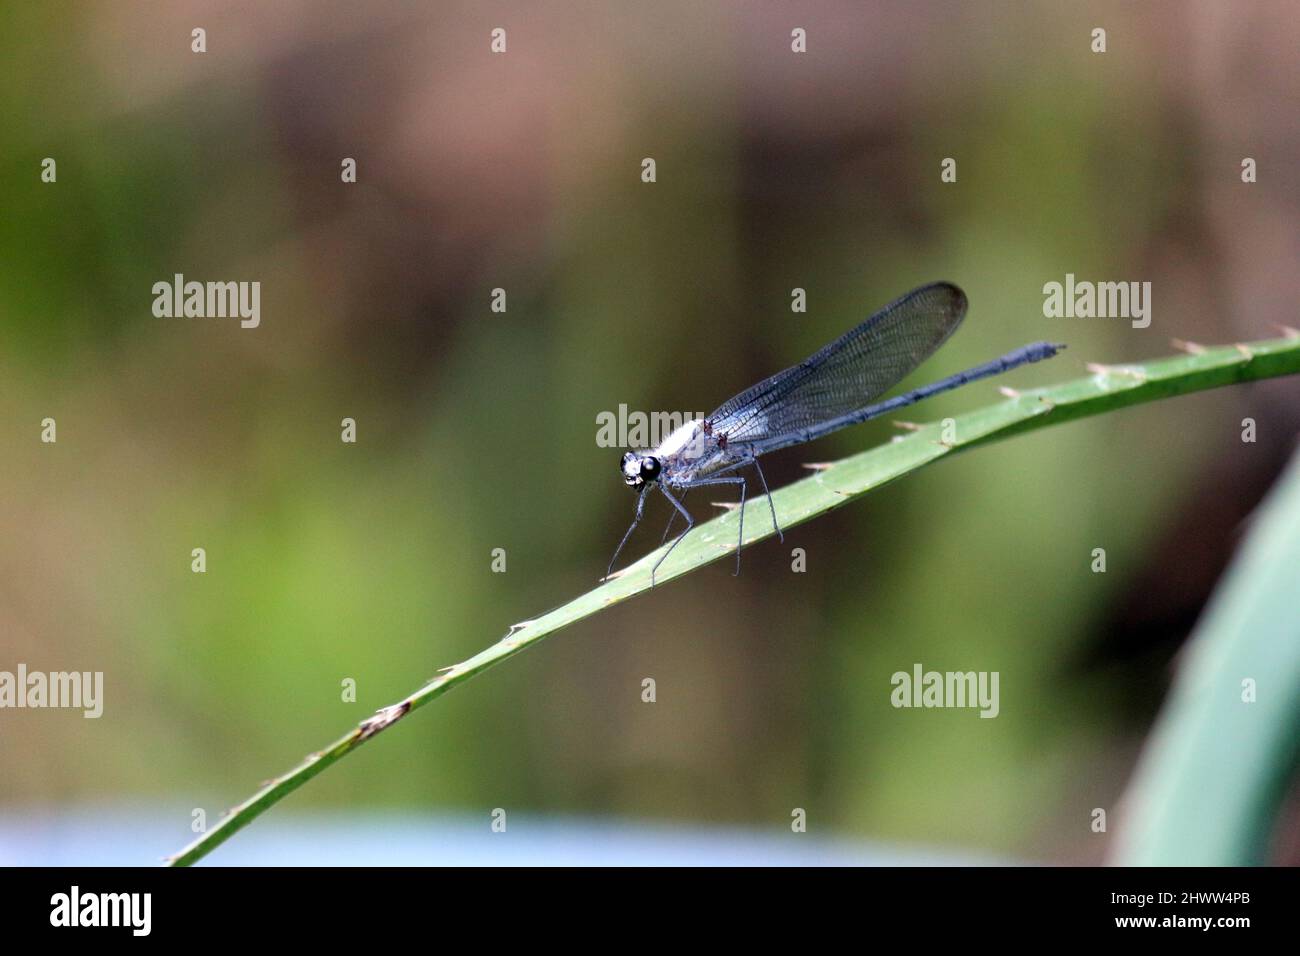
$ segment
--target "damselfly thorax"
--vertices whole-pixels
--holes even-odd
[[[715,429],[709,419],[697,419],[681,425],[654,449],[626,453],[623,457],[622,467],[625,483],[633,487],[640,487],[646,482],[661,481],[673,488],[693,482],[746,457],[745,447],[732,444],[726,434]]]

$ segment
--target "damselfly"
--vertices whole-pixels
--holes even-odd
[[[627,541],[640,522],[651,490],[657,488],[675,509],[664,539],[679,513],[687,525],[651,569],[651,584],[659,567],[696,523],[674,492],[702,487],[728,485],[739,487],[739,535],[735,573],[739,574],[747,480],[736,472],[752,465],[767,499],[775,532],[784,540],[758,458],[771,451],[808,442],[959,386],[1054,356],[1064,346],[1038,341],[994,360],[882,402],[870,404],[914,370],[949,338],[964,318],[968,300],[958,287],[943,282],[923,286],[894,301],[801,363],[776,374],[732,398],[707,417],[685,423],[654,449],[624,453],[620,471],[626,484],[639,491],[634,519],[610,562],[607,577]]]

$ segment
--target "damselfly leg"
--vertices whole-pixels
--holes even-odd
[[[740,526],[737,549],[736,575],[739,574],[741,548],[743,544],[743,529],[744,507],[747,491],[747,482],[742,476],[714,477],[696,480],[676,486],[685,491],[705,486],[738,484],[740,486],[739,521]],[[655,571],[659,567],[694,524],[685,508],[680,505],[661,485],[661,490],[688,519],[689,523],[687,529],[676,539],[668,550],[655,565]],[[654,575],[652,570],[652,587]]]
[[[763,488],[763,492],[768,501],[774,530],[777,532],[779,541],[784,542],[783,532],[777,520],[773,500],[757,457],[749,460],[751,460],[756,470]]]
[[[638,496],[635,512],[634,520],[620,542],[608,566],[606,578],[611,575],[616,561],[631,535],[642,519],[646,500],[651,485],[646,485]]]
[[[667,541],[667,537],[678,517],[679,512],[675,509],[670,516],[669,521],[661,538],[660,547]],[[682,493],[680,500],[684,508],[687,495],[689,494],[689,488]]]

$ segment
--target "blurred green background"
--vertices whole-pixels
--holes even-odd
[[[939,278],[961,284],[972,302],[966,326],[911,383],[935,379],[1038,338],[1070,343],[1066,356],[996,384],[1031,386],[1082,374],[1084,361],[1121,362],[1168,353],[1170,338],[1212,343],[1271,337],[1300,319],[1300,125],[1299,23],[1290,4],[1061,4],[149,3],[7,4],[0,12],[3,208],[0,212],[0,669],[104,670],[105,715],[7,710],[0,718],[0,813],[100,805],[177,806],[175,850],[189,835],[189,806],[216,813],[371,712],[598,579],[633,510],[612,449],[596,446],[596,415],[619,408],[701,412],[818,347],[909,288]],[[1182,643],[1300,427],[1300,382],[1280,381],[1208,393],[1045,431],[942,464],[746,552],[741,578],[723,562],[571,629],[429,708],[323,775],[268,817],[313,809],[483,815],[492,809],[788,832],[791,808],[806,808],[812,833],[1044,861],[1099,862],[1110,838],[1089,831],[1093,807],[1115,808]],[[919,662],[928,669],[1000,671],[1001,715],[892,709],[889,675]],[[151,286],[172,278],[261,281],[261,324],[153,317]],[[1154,322],[1044,318],[1042,285],[1065,278],[1153,283]],[[882,420],[776,456],[765,471],[773,486],[897,433]],[[928,402],[910,417],[930,420],[995,398],[987,382]],[[658,542],[662,508],[632,543],[634,557]],[[1279,840],[1280,859],[1298,853],[1294,819]],[[38,441],[44,417],[58,420],[58,444]],[[507,54],[489,52],[492,28],[507,29]],[[807,29],[808,54],[790,52],[792,28]],[[339,441],[344,416],[359,423],[356,445]],[[357,159],[358,183],[340,182],[342,158]],[[190,52],[192,28],[206,28],[208,53]],[[791,313],[792,288],[807,289],[808,313]],[[958,182],[939,182],[944,157],[958,160]],[[1107,53],[1090,52],[1092,28],[1107,29]],[[207,573],[190,572],[193,547],[207,549]],[[57,183],[39,181],[43,158],[57,159]],[[642,158],[657,160],[657,183],[640,182]],[[808,572],[790,572],[794,547],[807,549]],[[643,678],[656,679],[658,703],[641,703]],[[1258,421],[1257,442],[1240,441],[1242,418]],[[507,573],[491,572],[491,549],[506,549]],[[1258,161],[1258,183],[1240,181],[1246,156]],[[495,287],[508,291],[504,315],[488,308]],[[342,679],[357,680],[357,702],[341,701]]]

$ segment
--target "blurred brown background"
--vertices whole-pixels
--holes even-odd
[[[105,715],[13,710],[0,715],[0,801],[9,813],[70,806],[177,806],[176,844],[140,848],[149,859],[187,839],[189,806],[216,811],[434,673],[596,582],[633,509],[612,449],[596,447],[596,414],[617,408],[703,410],[808,353],[909,288],[941,277],[961,284],[972,302],[967,325],[916,379],[931,380],[1038,338],[1069,342],[1065,358],[1014,373],[1023,387],[1083,374],[1082,362],[1154,358],[1175,338],[1211,344],[1272,337],[1300,320],[1299,20],[1291,3],[998,4],[180,3],[10,4],[0,13],[3,212],[0,216],[0,668],[104,670]],[[1178,399],[1046,431],[942,464],[747,552],[740,579],[723,562],[578,626],[445,699],[331,770],[277,811],[525,812],[789,829],[790,808],[804,806],[817,833],[1045,861],[1097,862],[1108,838],[1088,831],[1092,807],[1114,808],[1181,644],[1300,427],[1300,383],[1283,380]],[[918,662],[931,670],[999,670],[1002,715],[892,709],[889,676]],[[151,285],[173,277],[262,282],[261,327],[243,331],[235,320],[154,318]],[[1044,318],[1042,285],[1065,277],[1153,283],[1154,322]],[[781,455],[765,470],[773,486],[895,434],[884,420]],[[991,400],[996,390],[980,385],[930,401],[911,417],[929,420]],[[37,441],[44,416],[58,420],[57,445]],[[357,419],[358,444],[338,441],[343,416]],[[207,548],[208,573],[190,573],[191,548]],[[808,550],[808,573],[790,573],[792,547]],[[58,160],[57,184],[39,182],[42,158]],[[357,159],[358,183],[339,182],[342,158]],[[957,158],[958,182],[940,183],[942,158]],[[808,290],[808,313],[790,312],[792,288]],[[658,704],[640,702],[642,678],[656,678]],[[507,53],[489,52],[492,28],[507,29]],[[658,511],[632,553],[658,541]],[[1241,183],[1242,158],[1258,161],[1258,183]],[[1258,420],[1258,442],[1239,440],[1244,416]],[[1107,29],[1107,53],[1090,52],[1092,28]],[[808,53],[791,53],[792,28],[807,30]],[[640,182],[642,158],[657,160],[657,183]],[[1108,573],[1090,573],[1095,547],[1107,549]],[[358,681],[357,703],[339,701],[344,677]],[[508,312],[489,311],[495,287],[508,290]],[[192,28],[207,30],[207,53],[191,52]],[[489,570],[496,547],[508,551],[508,573]]]

